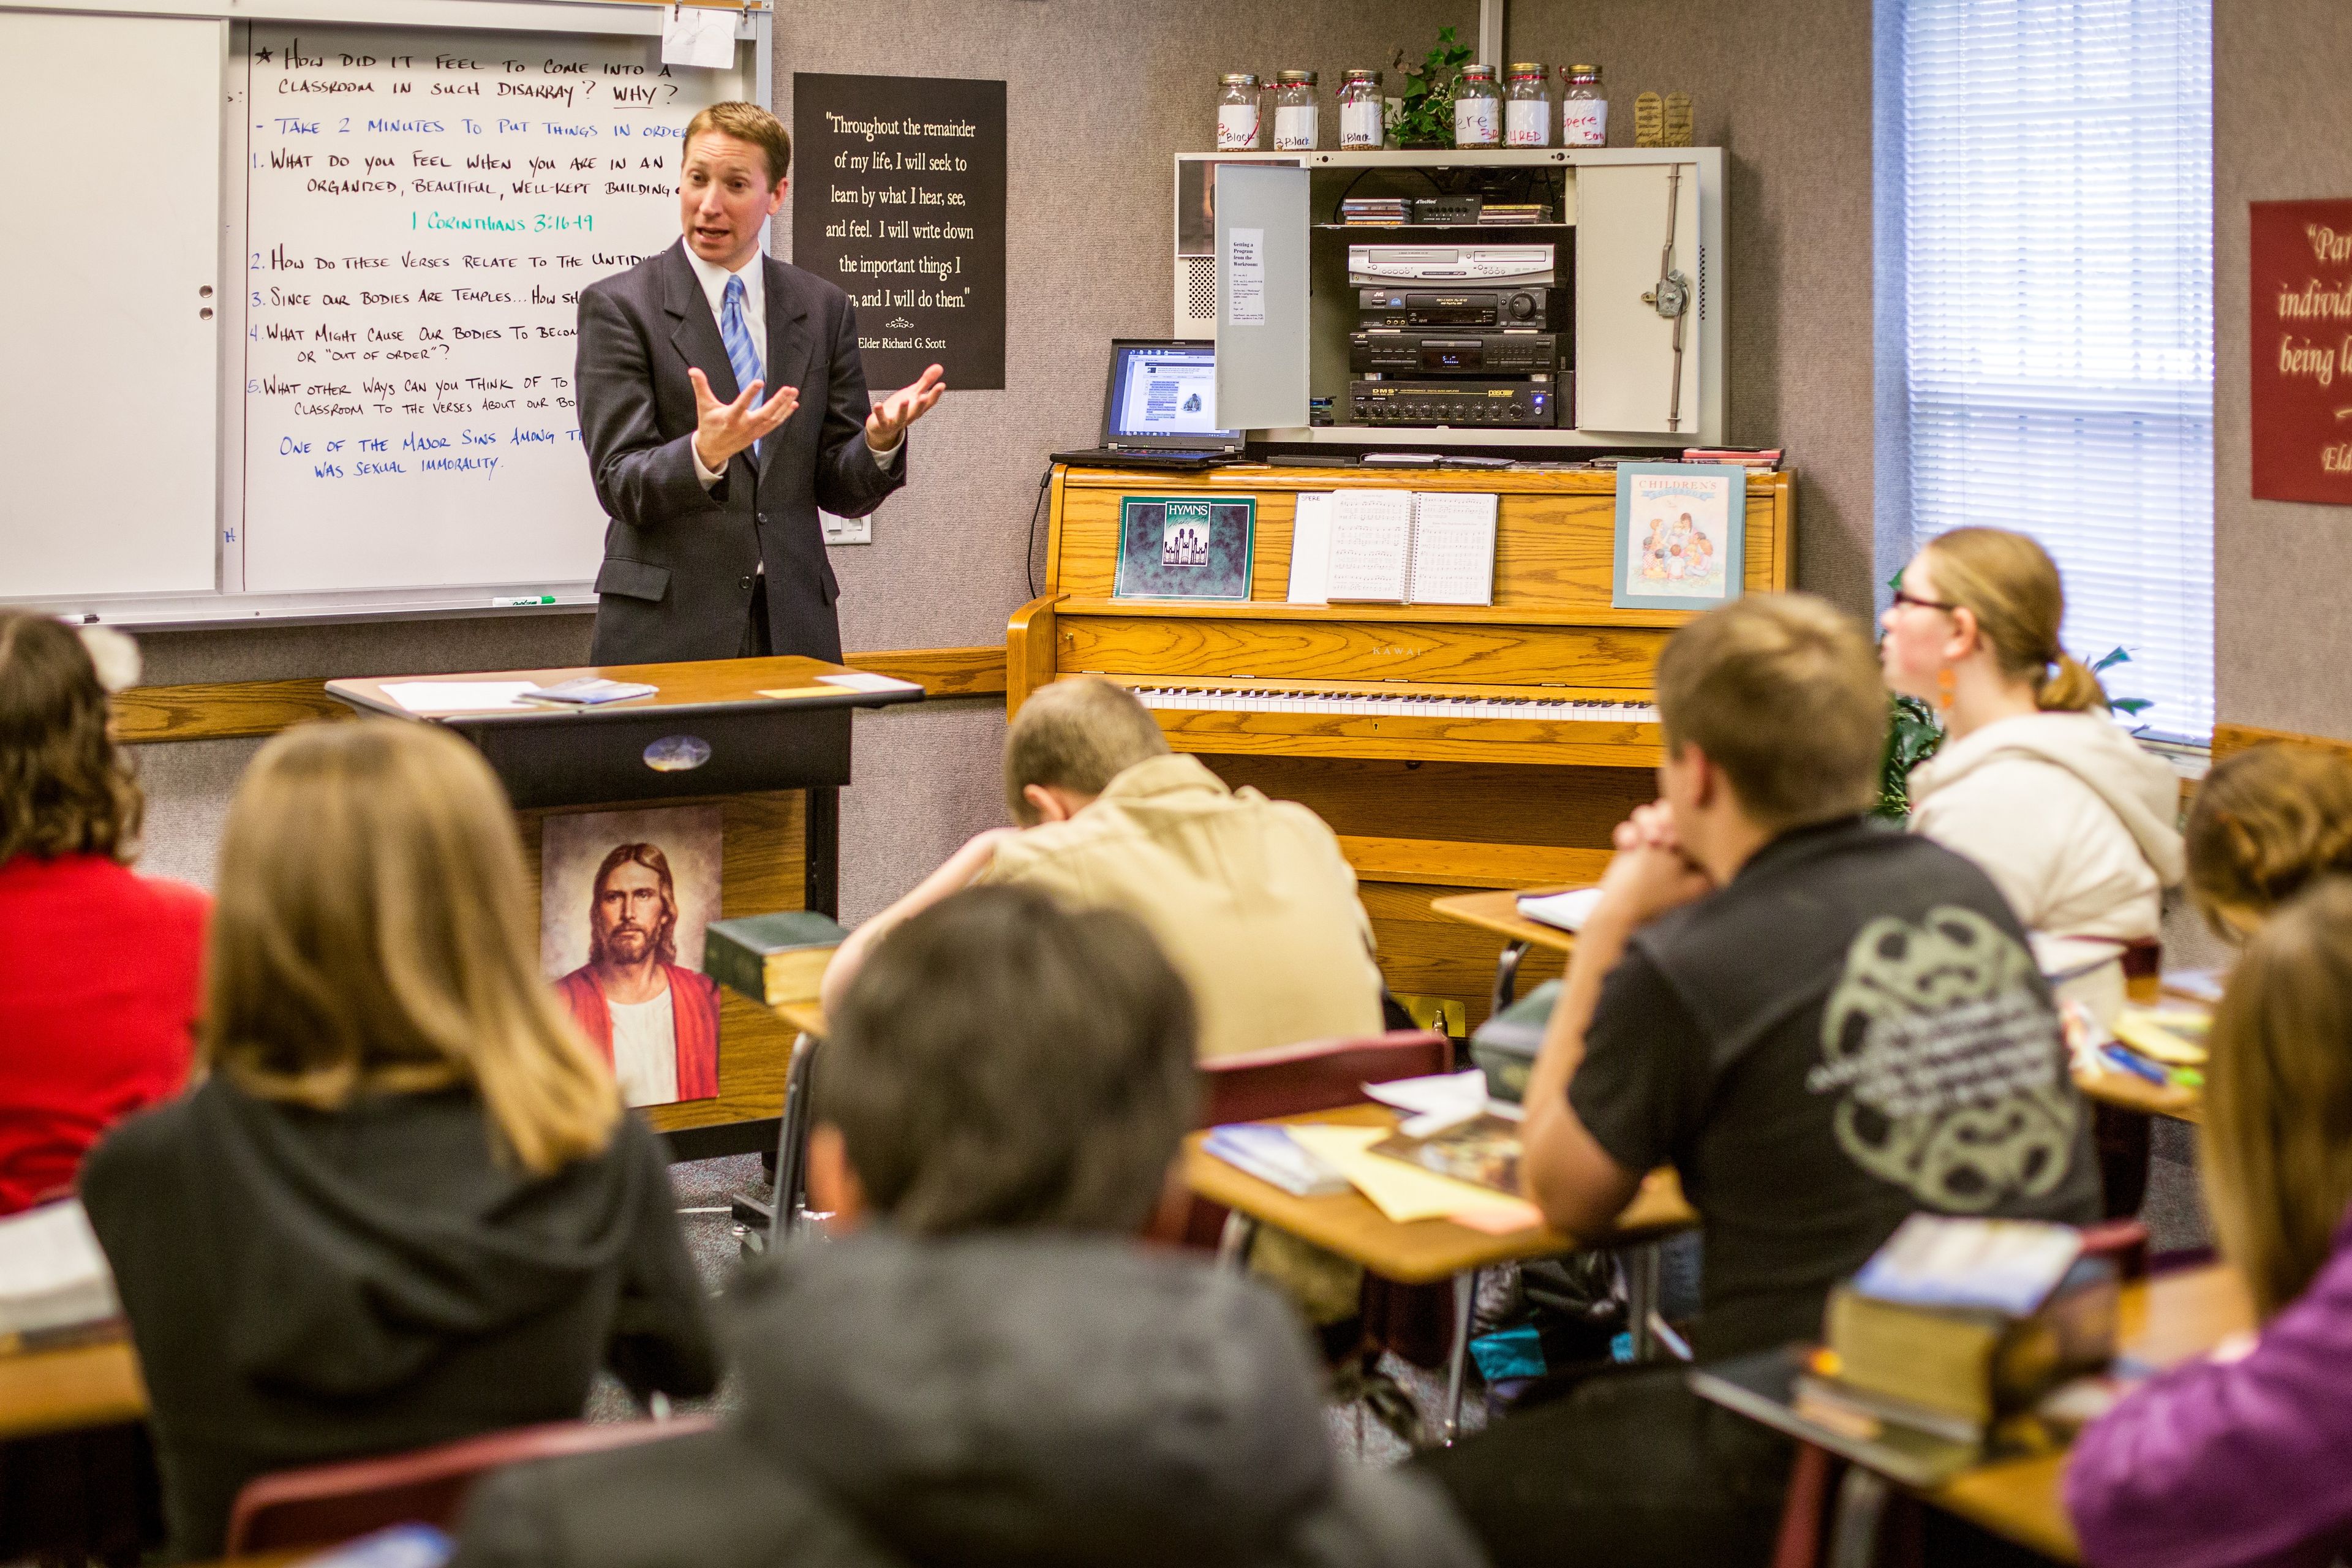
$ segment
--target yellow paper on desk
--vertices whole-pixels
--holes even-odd
[[[770,699],[790,699],[805,697],[835,696],[840,694],[835,689],[824,686],[807,686],[803,687],[759,689],[755,695]]]
[[[2203,1038],[2210,1026],[2210,1016],[2198,1010],[2178,1009],[2153,1011],[2126,1007],[2120,1012],[2111,1028],[2116,1037],[2127,1046],[2158,1061],[2174,1067],[2202,1067],[2209,1059]]]
[[[1531,1203],[1370,1152],[1370,1146],[1391,1135],[1390,1128],[1290,1123],[1285,1128],[1294,1142],[1339,1172],[1390,1220],[1401,1223],[1431,1218],[1451,1218],[1496,1235],[1541,1225],[1541,1214]]]

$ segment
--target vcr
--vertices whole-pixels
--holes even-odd
[[[1360,328],[1477,327],[1559,331],[1568,326],[1564,291],[1557,288],[1444,289],[1369,286],[1360,289]]]
[[[1558,384],[1549,377],[1539,376],[1509,382],[1355,380],[1350,384],[1351,421],[1357,425],[1423,426],[1443,425],[1456,426],[1546,428],[1558,424]]]
[[[1404,373],[1429,375],[1488,375],[1550,373],[1559,367],[1559,338],[1555,333],[1536,331],[1389,329],[1351,333],[1351,369],[1359,373]]]

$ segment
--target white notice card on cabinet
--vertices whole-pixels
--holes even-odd
[[[1331,504],[1329,564],[1327,588],[1329,600],[1403,603],[1409,592],[1414,497],[1402,490],[1349,489],[1334,492]]]
[[[1264,326],[1266,322],[1265,230],[1260,227],[1234,227],[1227,233],[1229,296],[1226,323],[1237,326]]]
[[[1327,604],[1328,600],[1328,574],[1330,552],[1332,492],[1309,492],[1297,495],[1293,528],[1291,562],[1286,601],[1295,604]]]
[[[1417,495],[1411,589],[1412,603],[1488,606],[1493,602],[1497,499],[1494,493],[1421,492]]]

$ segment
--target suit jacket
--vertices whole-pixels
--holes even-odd
[[[718,1070],[720,998],[717,984],[703,974],[665,963],[671,994],[678,1100],[682,1101],[713,1098],[719,1093]],[[614,1065],[613,1022],[608,1002],[591,965],[584,965],[558,980],[557,987],[576,1021],[601,1052],[608,1068]]]
[[[757,463],[748,449],[731,458],[719,482],[707,491],[698,481],[690,446],[698,417],[688,367],[700,367],[716,396],[731,401],[740,392],[715,319],[682,242],[582,291],[575,365],[582,428],[596,492],[610,519],[596,588],[601,599],[590,657],[598,664],[735,658],[743,648],[755,573],[763,563],[774,651],[838,659],[837,584],[827,560],[817,510],[864,516],[904,481],[907,454],[885,475],[863,440],[868,406],[854,307],[839,288],[773,258],[764,258],[766,396],[787,384],[800,389],[798,410],[763,441]]]

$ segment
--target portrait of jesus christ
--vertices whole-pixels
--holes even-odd
[[[556,980],[557,989],[583,1031],[611,1064],[625,1102],[634,1107],[710,1098],[718,1093],[720,1001],[717,983],[678,962],[679,896],[668,857],[660,846],[641,840],[614,845],[598,863],[588,890],[586,961]]]

